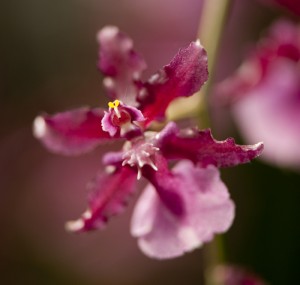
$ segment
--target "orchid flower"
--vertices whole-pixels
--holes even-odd
[[[234,75],[221,82],[217,88],[218,97],[214,98],[219,102],[225,99],[232,108],[232,112],[236,123],[245,139],[249,143],[253,142],[258,138],[262,139],[266,145],[266,149],[261,158],[270,163],[282,167],[300,170],[300,153],[299,149],[300,139],[300,26],[285,20],[280,20],[272,26],[267,36],[258,43],[256,48],[244,62]]]
[[[179,51],[170,63],[156,73],[146,83],[141,80],[142,73],[146,67],[145,61],[133,48],[133,41],[117,28],[110,26],[102,29],[97,36],[100,46],[98,68],[104,75],[104,85],[111,100],[107,110],[83,108],[56,114],[52,116],[46,114],[36,117],[34,124],[34,134],[50,151],[68,155],[80,154],[91,150],[100,144],[115,140],[124,141],[124,147],[118,152],[110,152],[103,156],[103,172],[94,180],[89,198],[87,210],[77,220],[68,222],[65,227],[72,232],[81,232],[104,228],[109,219],[123,211],[129,199],[136,192],[135,183],[143,177],[150,182],[141,195],[134,210],[131,226],[131,234],[138,239],[139,248],[147,255],[154,258],[172,258],[194,249],[211,240],[215,234],[227,231],[234,219],[234,205],[224,184],[221,180],[218,168],[232,166],[248,162],[260,154],[263,148],[262,143],[245,146],[236,145],[232,138],[220,142],[213,138],[210,130],[199,130],[195,127],[180,130],[175,122],[170,122],[159,132],[151,131],[150,126],[153,121],[164,120],[167,107],[175,98],[191,96],[200,89],[208,77],[206,52],[198,40]]]

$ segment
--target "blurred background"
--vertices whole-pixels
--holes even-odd
[[[12,0],[3,2],[0,13],[1,33],[0,58],[0,94],[1,102],[0,125],[0,221],[1,231],[0,240],[0,284],[85,284],[124,285],[146,284],[203,284],[205,254],[206,248],[197,250],[175,260],[159,261],[149,259],[138,250],[135,239],[129,235],[129,224],[134,200],[126,213],[112,220],[106,230],[80,235],[68,234],[64,229],[65,221],[76,218],[85,209],[87,192],[84,185],[95,176],[101,165],[101,154],[114,146],[102,147],[91,153],[78,157],[64,157],[48,153],[32,135],[32,121],[41,112],[53,113],[81,106],[106,106],[107,101],[102,84],[102,78],[96,68],[98,47],[96,41],[96,32],[107,24],[117,25],[134,39],[136,49],[143,54],[148,64],[145,78],[169,62],[179,49],[196,38],[203,1],[197,0],[110,0],[67,0],[63,1],[33,0],[20,1]],[[271,284],[297,284],[300,249],[299,205],[300,199],[300,173],[276,168],[256,161],[250,164],[222,171],[222,176],[236,204],[236,219],[230,231],[224,235],[226,260],[250,269]],[[278,16],[292,17],[288,13],[264,5],[258,1],[233,1],[224,30],[214,76],[215,83],[220,81],[232,73],[240,64],[251,45],[261,36],[261,32]],[[233,135],[239,143],[243,143],[227,111],[223,110],[222,114],[212,118],[213,135],[219,140]]]

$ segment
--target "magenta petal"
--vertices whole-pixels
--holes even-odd
[[[100,45],[98,67],[104,74],[106,76],[104,80],[104,85],[108,91],[109,96],[113,99],[120,99],[125,103],[133,105],[138,89],[136,82],[140,80],[142,71],[146,68],[146,64],[144,60],[133,48],[133,41],[116,27],[112,26],[106,26],[98,34],[97,38]]]
[[[181,198],[185,208],[185,212],[180,216],[174,215],[160,198],[155,189],[152,185],[148,185],[139,199],[134,211],[131,226],[131,232],[133,236],[137,237],[139,246],[144,253],[150,257],[162,259],[177,257],[200,246],[205,242],[210,241],[216,233],[222,233],[228,230],[232,223],[234,216],[234,205],[230,198],[226,187],[220,179],[218,169],[212,166],[205,169],[194,167],[192,163],[188,161],[183,161],[176,166],[173,172],[173,177],[168,177],[169,190],[175,193]]]
[[[218,101],[222,100],[231,103],[248,95],[248,92],[259,85],[266,77],[272,68],[272,63],[278,60],[287,59],[296,63],[300,61],[300,26],[284,20],[276,21],[271,27],[267,37],[261,40],[260,41],[247,59],[242,64],[233,75],[229,77],[219,84],[216,89],[216,93],[217,95],[215,99]]]
[[[118,126],[113,125],[111,121],[112,121],[111,118],[112,117],[111,112],[108,112],[104,111],[104,115],[101,121],[101,126],[103,131],[109,133],[109,134],[112,138],[119,130]]]
[[[159,120],[164,118],[166,109],[171,101],[179,97],[187,97],[192,95],[199,90],[208,78],[207,56],[206,52],[198,40],[197,42],[193,42],[186,48],[180,50],[170,63],[161,70],[152,76],[146,84],[144,89],[142,89],[138,97],[138,101],[140,105],[139,109],[141,109],[146,119],[147,124],[154,120]]]
[[[157,194],[159,195],[160,199],[168,209],[170,212],[179,217],[185,214],[185,206],[180,196],[174,189],[177,187],[176,183],[176,179],[174,179],[174,175],[169,169],[167,160],[159,154],[155,154],[155,163],[156,169],[148,165],[143,168],[143,176],[148,179],[151,183],[156,189]]]
[[[67,155],[74,155],[83,153],[91,150],[100,143],[106,141],[110,138],[108,133],[103,131],[101,127],[101,120],[103,116],[103,111],[99,109],[80,108],[75,110],[58,113],[54,115],[42,115],[37,117],[34,122],[33,131],[36,138],[40,139],[45,146],[51,151]]]
[[[264,153],[261,158],[278,166],[287,167],[298,170],[300,166],[300,154],[299,150],[300,138],[300,70],[299,66],[300,62],[300,25],[287,21],[281,20],[272,25],[268,34],[258,42],[256,48],[251,57],[247,58],[235,74],[222,82],[218,89],[220,95],[229,98],[236,123],[248,144],[258,140],[263,140],[266,147]],[[249,85],[244,83],[254,75],[258,78]],[[236,88],[241,85],[245,88]]]
[[[300,141],[300,67],[292,61],[280,59],[273,63],[269,72],[265,77],[263,82],[260,85],[248,92],[247,96],[235,103],[232,109],[236,123],[240,128],[242,134],[247,142],[253,142],[258,138],[263,139],[266,148],[261,158],[269,162],[278,166],[292,168],[290,169],[300,170],[300,153],[299,149]]]
[[[78,220],[68,222],[66,225],[66,229],[74,232],[80,232],[104,228],[109,218],[121,213],[125,208],[129,199],[132,195],[135,189],[136,174],[132,169],[125,167],[112,171],[110,167],[105,170],[107,171],[96,178],[95,182],[90,185],[91,193],[89,200],[89,207]]]
[[[263,150],[263,143],[258,143],[254,145],[237,145],[232,137],[222,141],[218,141],[213,138],[210,129],[200,131],[195,128],[190,128],[182,130],[179,130],[174,122],[170,122],[159,134],[156,146],[160,148],[161,153],[168,159],[188,159],[192,161],[196,164],[202,167],[206,167],[208,165],[213,165],[217,167],[229,167],[249,162],[250,161],[261,154]]]
[[[130,137],[141,135],[141,131],[143,123],[142,123],[145,119],[141,111],[134,107],[123,104],[121,101],[120,104],[116,109],[110,108],[108,112],[104,112],[103,120],[101,121],[102,129],[110,134],[111,137],[113,137],[117,134],[120,137],[125,137],[129,139]]]

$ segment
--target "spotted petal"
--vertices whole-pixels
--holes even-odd
[[[147,125],[154,120],[160,120],[164,118],[166,110],[170,102],[179,97],[187,97],[192,95],[199,90],[208,78],[207,56],[206,52],[198,40],[197,42],[192,42],[188,47],[181,49],[169,64],[151,77],[139,94],[137,99],[140,104],[140,108],[145,116]]]
[[[91,191],[89,199],[89,207],[78,220],[68,222],[66,225],[67,230],[75,232],[80,232],[104,228],[109,218],[121,213],[125,208],[129,199],[133,193],[135,189],[136,173],[131,169],[127,167],[123,167],[111,172],[109,167],[105,173],[101,173],[89,187]]]
[[[91,150],[102,142],[106,141],[111,138],[108,133],[103,131],[101,127],[101,120],[103,116],[103,111],[99,109],[80,108],[75,110],[59,113],[52,116],[46,114],[37,117],[34,122],[33,129],[34,135],[50,150],[56,153],[59,153],[67,155],[74,155],[83,153]]]
[[[205,169],[194,167],[192,163],[188,161],[181,161],[175,168],[171,176],[156,176],[156,190],[152,185],[148,185],[139,200],[134,211],[131,226],[131,232],[133,236],[137,237],[139,246],[144,253],[150,257],[162,259],[177,257],[200,246],[205,242],[210,241],[216,233],[222,233],[228,230],[234,218],[234,205],[230,198],[225,185],[220,179],[218,169],[212,166]],[[164,191],[172,192],[178,196],[183,204],[184,210],[180,214],[172,212],[161,199],[157,192]]]
[[[98,67],[103,73],[106,76],[104,80],[104,85],[108,91],[108,95],[113,99],[119,99],[130,105],[134,105],[136,95],[138,91],[138,87],[137,83],[140,79],[142,71],[146,68],[146,64],[144,60],[133,48],[133,41],[116,27],[112,26],[106,26],[98,34],[98,41],[100,45]]]
[[[180,131],[174,122],[170,122],[161,132],[158,137],[157,146],[165,157],[169,159],[189,159],[199,166],[204,167],[211,165],[218,167],[229,167],[249,162],[250,161],[261,154],[263,149],[263,145],[261,142],[254,145],[237,145],[232,137],[222,141],[218,141],[213,138],[210,130],[209,129],[201,131],[195,128],[190,128]]]

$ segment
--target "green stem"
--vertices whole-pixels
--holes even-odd
[[[213,70],[217,59],[217,55],[224,28],[231,2],[230,0],[205,0],[203,3],[201,19],[200,20],[198,32],[198,37],[203,45],[207,51],[209,60],[208,65],[210,74],[210,78],[208,82],[212,81]]]
[[[214,72],[216,65],[221,40],[226,21],[232,2],[231,0],[204,0],[202,9],[202,13],[199,25],[198,33],[198,37],[203,45],[207,51],[208,55],[208,60],[209,80],[201,90],[198,96],[203,99],[200,105],[198,105],[198,112],[200,122],[202,127],[206,127],[210,126],[208,102],[209,92],[210,92],[214,77]]]
[[[213,278],[212,273],[215,268],[219,265],[225,262],[225,257],[224,246],[223,237],[221,236],[216,236],[213,241],[205,246],[204,251],[204,256],[205,268],[206,266],[204,273],[205,281],[205,285],[222,285],[224,285],[219,283],[217,284],[215,282],[215,278]]]
[[[209,126],[208,98],[208,94],[213,80],[213,73],[217,59],[217,55],[222,33],[229,9],[231,1],[229,0],[203,0],[202,14],[200,20],[197,38],[199,38],[202,44],[208,52],[208,66],[210,75],[208,82],[204,85],[199,93],[193,96],[176,101],[168,110],[168,116],[169,120],[177,120],[183,118],[188,118],[195,117],[199,118],[201,128]]]
[[[208,58],[209,80],[196,97],[204,98],[198,105],[198,116],[201,126],[207,127],[210,126],[208,102],[209,94],[213,81],[214,70],[215,70],[221,39],[222,41],[222,36],[229,10],[232,3],[230,0],[204,0],[201,18],[199,25],[198,37],[208,53]],[[214,285],[212,280],[209,275],[210,270],[214,268],[219,264],[224,262],[225,260],[224,244],[222,236],[217,236],[212,242],[205,247],[204,251],[204,255],[206,267],[206,285]]]

